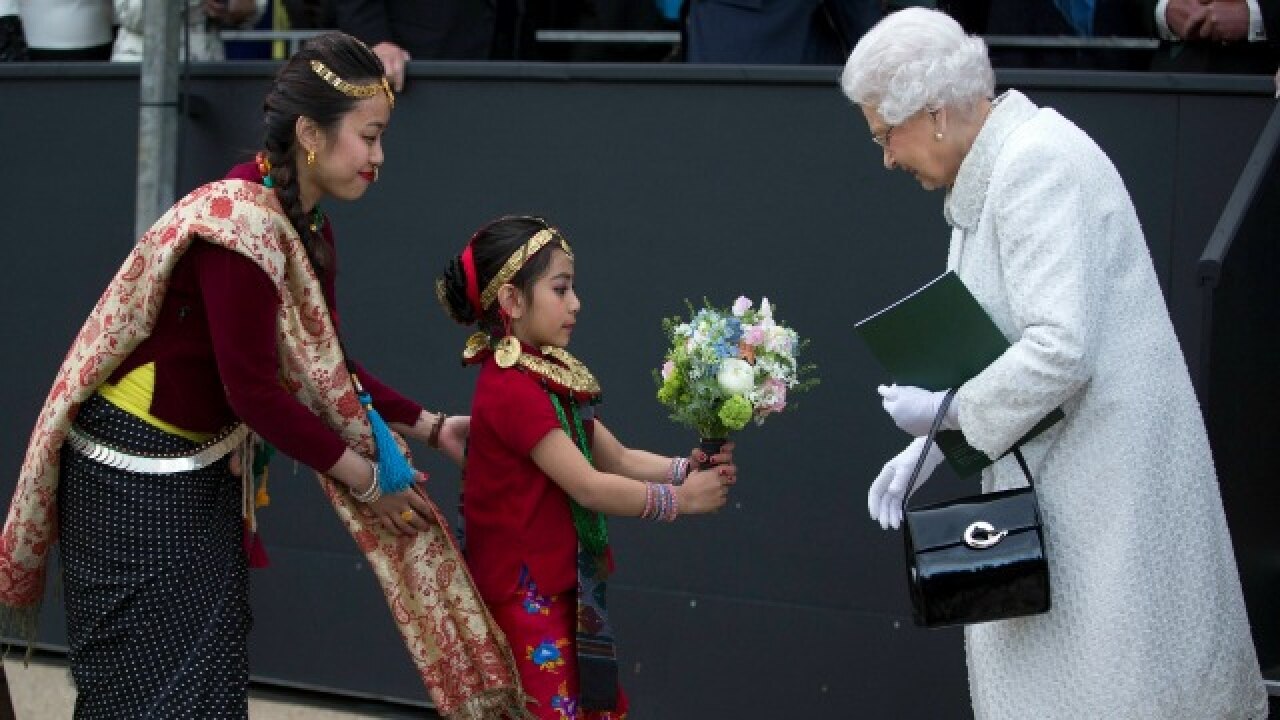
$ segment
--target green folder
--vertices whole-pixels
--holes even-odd
[[[911,385],[935,391],[957,387],[979,373],[1003,354],[1011,345],[956,274],[948,271],[909,295],[856,324],[856,330],[897,385]],[[992,463],[986,454],[968,445],[960,431],[948,430],[937,434],[936,442],[957,474],[962,477],[976,473]],[[1060,408],[1056,408],[1032,428],[1016,445],[1022,445],[1064,417]]]

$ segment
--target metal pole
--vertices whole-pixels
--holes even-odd
[[[151,225],[175,200],[178,111],[179,33],[181,29],[181,14],[185,3],[176,3],[169,0],[144,0],[144,44],[140,73],[140,95],[137,191],[135,225],[135,237],[142,235]]]

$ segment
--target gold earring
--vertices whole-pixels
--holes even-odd
[[[496,364],[501,368],[506,369],[512,367],[518,362],[523,351],[520,342],[511,332],[511,325],[512,319],[505,309],[500,309],[500,314],[502,319],[504,335],[496,344],[494,348],[494,356]]]
[[[515,365],[522,354],[522,349],[519,341],[514,335],[506,335],[498,341],[494,350],[495,363],[501,368],[506,369]]]
[[[306,161],[307,165],[310,166],[314,165],[316,157],[315,150],[308,150]]]

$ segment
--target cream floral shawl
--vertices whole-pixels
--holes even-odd
[[[57,536],[55,507],[60,448],[78,408],[153,329],[174,266],[193,240],[202,239],[251,257],[273,281],[281,299],[277,333],[282,377],[289,392],[344,437],[349,447],[369,458],[372,446],[371,431],[352,386],[322,291],[296,232],[282,212],[273,191],[253,182],[225,180],[204,185],[177,202],[138,242],[80,330],[57,375],[32,434],[0,542],[0,600],[11,626],[33,627],[43,595],[47,556]],[[432,529],[412,537],[390,535],[365,517],[341,485],[318,475],[325,494],[373,568],[405,644],[440,714],[451,719],[526,717],[514,661],[502,635],[479,598],[447,524],[433,504]]]

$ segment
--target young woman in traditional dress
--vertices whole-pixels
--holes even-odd
[[[534,702],[530,708],[539,718],[613,720],[626,717],[628,703],[618,684],[612,632],[606,613],[605,585],[612,566],[604,515],[619,515],[671,522],[679,515],[713,512],[723,506],[736,475],[731,444],[710,459],[698,451],[685,458],[669,458],[622,445],[593,413],[601,388],[587,368],[566,351],[581,306],[574,289],[575,268],[572,250],[559,231],[536,217],[507,217],[481,228],[436,283],[439,300],[455,321],[482,329],[467,341],[463,362],[482,366],[474,395],[463,496],[467,560],[483,597],[513,648],[524,689]],[[715,467],[690,472],[690,465],[711,460]]]
[[[138,242],[75,340],[37,422],[0,545],[0,598],[11,620],[32,621],[41,597],[48,547],[56,540],[61,546],[71,668],[77,691],[75,718],[247,718],[247,637],[250,621],[246,556],[252,551],[254,435],[321,473],[323,489],[375,568],[411,655],[444,717],[475,718],[523,715],[513,662],[464,572],[444,572],[458,565],[449,534],[381,417],[402,434],[422,440],[460,462],[469,419],[430,412],[384,385],[345,355],[339,339],[334,293],[337,264],[333,230],[318,203],[325,198],[358,200],[377,179],[384,157],[381,141],[395,101],[376,55],[355,39],[335,32],[312,40],[280,70],[264,100],[264,148],[257,158],[178,201]]]

